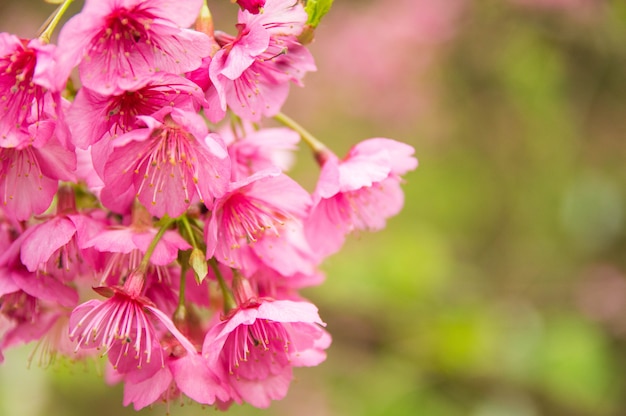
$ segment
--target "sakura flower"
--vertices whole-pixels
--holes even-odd
[[[164,332],[156,329],[158,324],[183,343],[189,346],[189,341],[179,332],[169,318],[162,312],[147,298],[143,296],[145,281],[143,273],[136,271],[130,274],[122,287],[116,286],[94,288],[99,293],[110,298],[104,301],[96,299],[85,302],[74,309],[70,318],[70,339],[77,340],[77,347],[86,349],[97,348],[107,354],[110,362],[118,372],[128,375],[132,381],[140,382],[157,373],[165,364],[165,355],[160,343]]]
[[[225,130],[221,135],[227,145],[231,160],[232,174],[232,180],[240,180],[262,170],[278,168],[282,171],[286,171],[292,166],[294,159],[293,153],[297,148],[300,137],[295,131],[287,128],[265,128],[256,130],[244,123],[244,130],[236,135],[229,130]]]
[[[42,341],[45,347],[41,355],[42,364],[48,363],[52,357],[57,351],[68,352],[66,339],[58,336],[59,329],[66,320],[69,308],[74,307],[78,301],[77,291],[51,275],[29,272],[20,260],[20,253],[24,250],[23,243],[33,231],[32,227],[19,235],[8,247],[4,247],[0,260],[0,320],[4,321],[5,328],[0,328],[0,350],[37,340]]]
[[[69,180],[73,177],[72,172],[76,164],[76,157],[74,153],[66,148],[54,137],[41,138],[36,142],[16,148],[0,148],[0,193],[4,211],[8,217],[23,221],[33,214],[40,214],[48,208],[57,190],[59,179]]]
[[[375,138],[361,142],[352,148],[345,159],[339,160],[334,154],[327,152],[320,155],[323,165],[316,189],[313,195],[314,205],[306,224],[305,229],[308,240],[321,256],[329,255],[337,251],[344,242],[346,234],[354,230],[379,230],[384,228],[387,218],[397,214],[402,207],[404,199],[400,184],[400,176],[417,167],[417,161],[412,155],[414,150],[411,146],[389,139]]]
[[[69,318],[69,310],[64,307],[46,302],[38,301],[24,293],[17,293],[10,296],[1,297],[3,305],[0,309],[0,315],[3,309],[24,308],[24,304],[30,302],[35,311],[27,319],[14,320],[4,335],[0,335],[0,350],[22,345],[34,341],[38,342],[29,357],[29,363],[38,355],[37,365],[45,367],[53,364],[59,355],[69,356],[76,345],[67,337]]]
[[[230,396],[230,390],[228,386],[221,382],[205,360],[188,341],[182,343],[174,337],[165,344],[174,344],[166,347],[170,352],[165,358],[165,365],[149,378],[139,381],[133,381],[134,377],[128,377],[124,384],[124,406],[133,403],[135,410],[139,410],[159,400],[167,402],[177,398],[183,394],[199,403],[211,405],[218,401],[226,401]]]
[[[55,46],[43,44],[39,39],[23,40],[7,33],[0,33],[0,147],[8,148],[17,146],[38,136],[38,124],[28,126],[33,123],[26,119],[34,113],[34,122],[40,119],[45,106],[54,101],[50,94],[46,94],[48,82],[42,69],[45,65],[46,59],[51,60],[50,56]],[[43,134],[47,134],[44,129]]]
[[[65,24],[59,36],[58,60],[60,73],[69,74],[71,68],[80,62],[79,71],[83,85],[92,90],[102,94],[118,94],[125,90],[134,90],[144,77],[160,71],[179,74],[196,69],[210,49],[211,41],[205,34],[191,30],[181,28],[192,24],[202,5],[202,0],[186,0],[174,2],[158,0],[129,0],[121,2],[117,0],[87,0],[82,11]]]
[[[31,227],[21,246],[20,260],[30,272],[40,271],[47,274],[52,274],[61,280],[67,282],[75,279],[79,276],[91,275],[97,263],[98,255],[91,250],[82,248],[83,244],[104,228],[105,224],[101,219],[94,218],[88,213],[81,214],[76,210],[75,195],[71,188],[64,186],[58,190],[57,214],[48,218],[44,221]],[[97,213],[93,216],[97,218]]]
[[[272,36],[296,36],[300,35],[308,18],[308,16],[301,3],[288,0],[266,0],[263,9],[263,13],[249,13],[245,11],[240,11],[238,18],[240,23],[250,24],[252,22],[261,24]]]
[[[100,232],[80,245],[84,249],[91,248],[103,253],[111,253],[102,271],[101,284],[109,283],[114,285],[138,267],[150,244],[157,234],[158,230],[152,226],[151,218],[145,209],[137,204],[133,210],[132,223],[128,226],[112,226]],[[169,273],[165,267],[176,260],[179,250],[186,250],[192,248],[180,235],[173,230],[167,230],[160,239],[152,252],[146,278],[149,278],[154,272],[159,280]]]
[[[75,151],[77,161],[77,165],[74,172],[77,182],[84,184],[89,192],[99,199],[100,199],[100,193],[104,185],[101,177],[98,173],[94,164],[92,153],[92,149],[86,149],[76,148]]]
[[[114,140],[112,152],[105,166],[104,177],[105,187],[102,192],[103,204],[119,212],[125,212],[135,195],[152,215],[160,217],[167,214],[173,217],[179,216],[194,202],[202,202],[208,207],[212,206],[214,197],[221,196],[225,191],[230,174],[230,162],[224,145],[217,135],[209,134],[204,120],[198,114],[167,108],[157,115],[139,117],[146,126],[132,131]]]
[[[239,13],[238,36],[233,37],[223,33],[216,33],[217,40],[223,47],[213,57],[209,66],[209,77],[212,83],[207,92],[208,107],[204,110],[210,120],[216,122],[222,118],[227,106],[244,120],[257,121],[263,116],[272,116],[278,113],[287,96],[290,81],[300,84],[305,73],[316,69],[313,59],[308,50],[297,42],[296,36],[301,32],[307,16],[300,4],[282,0],[268,0],[261,14],[254,15],[244,11]]]
[[[197,111],[204,99],[202,91],[196,84],[180,76],[167,73],[159,73],[145,77],[131,90],[124,91],[114,95],[104,95],[86,88],[80,88],[68,112],[67,120],[71,128],[75,145],[84,148],[99,141],[105,137],[116,137],[129,131],[138,126],[136,116],[141,115],[151,115],[164,107],[170,106],[192,111]]]
[[[251,299],[231,312],[226,319],[214,325],[207,333],[202,350],[211,368],[215,368],[219,376],[233,388],[233,400],[239,403],[245,401],[256,407],[267,408],[273,400],[280,400],[285,396],[292,378],[292,366],[314,366],[325,360],[325,349],[330,345],[330,336],[321,328],[324,324],[319,317],[316,307],[309,303],[283,300]]]
[[[207,258],[214,256],[223,264],[243,269],[246,275],[253,273],[260,264],[267,264],[286,275],[291,275],[302,269],[309,270],[312,266],[311,259],[308,255],[307,250],[292,243],[289,237],[291,228],[296,226],[306,216],[310,203],[310,195],[293,180],[277,171],[270,170],[259,172],[241,181],[231,183],[229,192],[217,201],[210,218],[205,227],[206,250]]]
[[[22,233],[5,249],[0,257],[0,296],[21,291],[37,300],[41,300],[66,307],[72,307],[76,304],[78,297],[75,289],[65,284],[54,276],[46,274],[37,275],[37,274],[28,270],[21,262],[21,253],[24,249],[23,244],[35,230],[34,228],[29,228]]]

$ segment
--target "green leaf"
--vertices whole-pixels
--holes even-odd
[[[330,9],[333,3],[333,0],[307,0],[306,3],[305,10],[308,15],[307,25],[313,28],[317,27],[323,17]]]

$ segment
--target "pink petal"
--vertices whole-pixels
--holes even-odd
[[[250,185],[246,192],[249,196],[261,201],[265,201],[270,205],[288,212],[297,218],[302,218],[306,216],[311,204],[311,198],[307,191],[303,188],[295,181],[289,177],[276,171],[268,170],[254,174],[250,178]]]
[[[32,272],[36,271],[40,265],[46,263],[53,253],[68,243],[76,233],[76,229],[73,222],[64,217],[56,217],[52,219],[36,226],[36,230],[31,233],[22,243],[21,256],[22,263]]]
[[[255,14],[251,14],[247,12],[239,12],[239,19],[250,24],[254,22],[264,25],[269,32],[274,36],[279,35],[289,35],[296,36],[300,34],[308,17],[304,9],[300,3],[289,0],[267,0],[263,8],[263,13]]]
[[[156,402],[169,387],[173,378],[169,369],[165,367],[155,373],[152,377],[137,383],[126,381],[124,387],[124,396],[123,403],[125,407],[132,403],[135,410],[139,410]]]
[[[281,400],[286,396],[290,383],[293,377],[291,366],[285,366],[280,373],[268,377],[261,380],[250,380],[244,379],[236,380],[232,379],[231,384],[244,401],[258,408],[266,408],[270,406],[272,400]]]
[[[377,161],[366,158],[356,157],[347,160],[339,165],[340,177],[340,188],[342,192],[353,191],[365,187],[370,187],[374,183],[379,182],[388,177],[391,172],[391,163],[386,163],[382,164]]]
[[[415,151],[413,147],[407,144],[390,139],[382,138],[372,138],[359,143],[352,148],[349,153],[349,158],[367,158],[378,163],[390,165],[394,174],[399,175],[403,175],[417,167],[418,162],[413,155]]]
[[[39,314],[35,320],[21,323],[16,326],[6,333],[2,339],[0,344],[0,348],[7,348],[27,343],[36,340],[42,339],[59,318],[61,313],[45,313],[43,314]]]
[[[186,0],[182,1],[162,0],[149,0],[144,3],[150,3],[150,7],[154,10],[155,14],[165,19],[171,20],[173,22],[178,26],[183,28],[190,27],[195,21],[200,11],[202,4],[202,0]],[[134,0],[137,4],[141,1]]]
[[[36,298],[47,301],[54,302],[66,307],[74,307],[78,301],[78,293],[73,289],[64,285],[51,276],[44,274],[35,275],[35,274],[18,271],[13,271],[11,275],[14,281],[23,291]]]
[[[41,170],[44,175],[53,179],[70,180],[74,180],[74,171],[76,167],[76,157],[75,153],[64,146],[57,140],[48,140],[45,146],[35,148],[34,153],[37,157],[38,162]]]
[[[395,177],[391,177],[371,187],[356,191],[352,199],[355,208],[353,212],[352,222],[357,229],[376,231],[384,228],[386,224],[386,219],[399,213],[403,207],[404,201],[404,194],[400,185],[399,179]]]
[[[305,234],[310,246],[314,248],[315,252],[323,258],[339,251],[345,242],[346,236],[353,228],[350,215],[351,208],[349,203],[343,194],[338,194],[328,199],[321,199],[312,209],[309,216],[305,222]]]
[[[174,377],[174,380],[179,389],[186,395],[197,402],[210,405],[214,404],[217,398],[224,400],[228,400],[230,396],[225,389],[220,383],[217,377],[209,367],[207,361],[202,358],[199,354],[188,354],[178,359],[173,359],[169,361],[169,365]]]
[[[321,325],[325,325],[319,316],[317,307],[311,303],[305,302],[297,302],[286,300],[276,300],[278,301],[264,302],[259,306],[257,319],[266,319],[271,321],[287,323],[288,322],[294,322],[315,323]]]
[[[318,365],[326,359],[326,354],[325,350],[330,346],[332,339],[329,333],[322,328],[312,325],[295,323],[291,325],[296,330],[291,332],[292,336],[291,338],[294,351],[290,357],[291,366],[300,367],[304,366],[309,367]]]
[[[340,180],[339,159],[334,154],[330,153],[327,158],[322,167],[320,173],[316,186],[315,192],[315,196],[318,196],[322,198],[329,198],[340,192]]]
[[[106,231],[84,243],[82,247],[85,248],[93,247],[100,252],[129,253],[137,248],[137,247],[132,238],[133,234],[132,230],[127,228],[128,229],[114,229]]]
[[[246,25],[247,33],[233,43],[232,48],[228,52],[223,49],[216,54],[213,61],[215,63],[223,63],[223,66],[218,70],[222,75],[232,80],[238,79],[244,71],[250,67],[257,57],[265,51],[269,44],[270,37],[268,32],[260,25]],[[221,53],[227,53],[226,59],[222,60],[218,55]]]
[[[10,273],[4,270],[0,274],[0,297],[7,294],[16,292],[20,290],[20,288],[13,280]]]
[[[264,264],[275,270],[283,276],[292,276],[299,273],[308,274],[313,274],[319,260],[309,245],[304,235],[303,226],[301,222],[293,220],[294,221],[286,221],[284,225],[278,228],[279,236],[268,234],[264,238],[260,239],[251,247],[254,252]]]

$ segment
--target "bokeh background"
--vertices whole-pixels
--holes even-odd
[[[336,0],[311,47],[320,71],[307,75],[305,89],[295,88],[284,110],[342,155],[357,141],[372,137],[389,137],[413,144],[421,166],[405,178],[406,207],[381,233],[355,235],[341,252],[324,263],[328,281],[305,294],[318,305],[334,339],[327,361],[317,368],[298,370],[288,397],[265,411],[234,405],[230,415],[341,416],[345,415],[504,416],[618,416],[626,414],[626,133],[626,3],[622,0],[374,0],[362,1]],[[106,386],[96,368],[62,363],[47,369],[25,365],[33,346],[7,351],[5,364],[0,367],[0,414],[13,416],[133,415],[135,411],[121,406],[122,388]],[[38,1],[4,0],[0,1],[0,30],[30,37],[54,7]],[[301,150],[294,176],[312,190],[317,171],[306,149]],[[232,32],[234,6],[226,0],[210,1],[218,28]],[[217,410],[187,404],[169,409],[173,415],[217,414]],[[156,406],[139,413],[165,415],[166,407]]]

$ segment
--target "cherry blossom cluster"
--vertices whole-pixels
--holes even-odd
[[[321,283],[324,277],[318,266],[341,248],[347,235],[356,230],[378,230],[403,207],[402,175],[418,166],[411,146],[390,139],[374,138],[357,143],[342,160],[281,111],[291,84],[301,85],[304,74],[317,68],[305,44],[312,36],[311,6],[294,0],[240,0],[234,34],[214,31],[210,11],[202,0],[86,0],[83,9],[60,28],[56,45],[50,42],[51,34],[70,2],[65,1],[39,35],[29,40],[0,32],[0,363],[7,348],[36,340],[39,362],[45,366],[61,355],[74,360],[105,357],[107,382],[124,384],[124,404],[140,409],[157,402],[184,398],[225,409],[234,402],[264,407],[286,395],[295,367],[319,365],[332,341],[314,305],[299,294],[300,289]],[[312,195],[287,175],[300,139],[310,147],[321,171]],[[272,119],[283,127],[263,127],[263,122]]]

